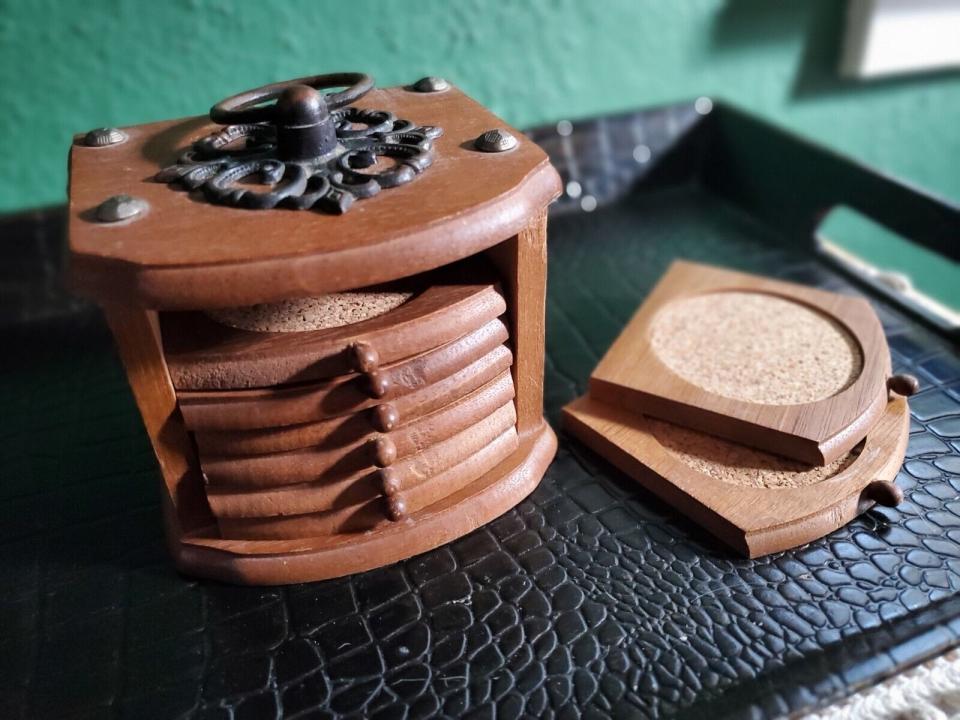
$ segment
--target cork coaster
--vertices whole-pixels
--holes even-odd
[[[863,369],[863,355],[857,341],[842,324],[812,307],[775,295],[757,292],[726,291],[709,293],[671,302],[656,314],[650,329],[650,343],[661,362],[686,381],[712,393],[731,399],[770,405],[788,405],[814,402],[833,396],[851,385]]]
[[[776,455],[757,450],[647,416],[645,420],[654,436],[667,452],[697,472],[727,483],[745,486],[775,489],[800,487],[820,482],[845,470],[858,456],[862,447],[862,442],[852,450],[825,466],[812,466]]]
[[[282,302],[207,311],[207,315],[217,322],[240,329],[258,332],[300,332],[341,327],[380,316],[400,306],[412,297],[414,293],[394,290],[371,289],[334,293],[315,297],[287,300]]]

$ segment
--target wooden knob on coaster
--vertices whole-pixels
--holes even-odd
[[[382,398],[389,392],[391,385],[389,378],[381,373],[375,371],[367,374],[367,379],[368,391],[371,396],[377,398]]]
[[[371,411],[371,422],[375,429],[381,432],[388,432],[393,430],[399,425],[400,419],[399,413],[393,404],[388,403],[384,403],[375,407]]]
[[[393,464],[397,457],[397,449],[393,441],[389,437],[381,436],[372,441],[372,447],[373,461],[376,466],[381,468],[385,468]]]
[[[400,477],[395,471],[390,468],[384,468],[379,471],[380,484],[382,491],[385,495],[390,496],[397,494],[401,489]]]
[[[393,521],[400,521],[406,516],[407,510],[404,500],[398,496],[391,496],[387,498],[388,517]]]
[[[865,498],[885,507],[895,507],[901,503],[904,497],[903,492],[894,482],[877,480],[872,482],[864,489],[863,494]]]
[[[367,374],[374,372],[379,366],[379,355],[375,349],[366,343],[359,342],[352,345],[352,363],[355,370]]]
[[[887,379],[887,389],[903,397],[909,397],[917,393],[919,389],[919,381],[915,376],[908,374],[896,374]]]

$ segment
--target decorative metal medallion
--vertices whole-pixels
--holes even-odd
[[[342,215],[356,200],[371,197],[385,188],[393,188],[412,181],[433,163],[433,140],[443,134],[440,127],[418,126],[387,111],[359,109],[350,105],[373,88],[373,79],[353,72],[309,77],[261,87],[223,100],[211,109],[210,118],[226,127],[193,143],[173,164],[156,175],[155,180],[202,192],[209,202],[251,209],[289,208],[296,209],[312,208]],[[320,93],[319,88],[348,87],[338,93]],[[251,179],[267,189],[258,188]]]

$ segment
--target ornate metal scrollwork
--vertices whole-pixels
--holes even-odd
[[[372,79],[355,73],[311,77],[259,88],[221,101],[211,111],[211,118],[222,123],[238,121],[193,143],[175,162],[155,175],[157,181],[181,186],[191,191],[200,190],[211,203],[254,209],[286,208],[322,210],[342,215],[357,200],[373,196],[382,189],[397,187],[413,180],[433,163],[433,140],[443,134],[440,127],[418,126],[387,111],[362,109],[348,105],[372,88]],[[348,90],[333,94],[321,94],[316,88],[353,83]],[[253,179],[267,189],[260,189],[246,181]],[[384,159],[394,161],[386,167],[378,169]],[[276,100],[275,105],[263,106],[269,100]]]

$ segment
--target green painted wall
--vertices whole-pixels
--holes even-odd
[[[218,2],[201,0],[0,0],[0,87],[5,95],[0,120],[0,212],[62,202],[65,198],[66,154],[72,133],[103,125],[122,125],[204,112],[219,97],[266,82],[321,71],[365,69],[385,85],[405,83],[425,73],[443,74],[517,126],[708,95],[724,97],[902,177],[960,200],[960,76],[947,74],[858,85],[837,81],[834,70],[844,5],[838,0],[779,2],[772,0],[530,0],[523,2],[485,0],[336,0]]]

